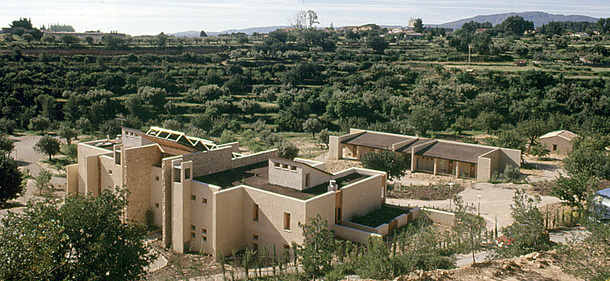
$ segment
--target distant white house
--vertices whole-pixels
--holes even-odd
[[[576,138],[578,135],[570,131],[566,130],[556,131],[550,132],[540,137],[540,142],[544,145],[549,149],[551,153],[558,154],[562,154],[564,155],[568,153],[572,150],[572,140]]]

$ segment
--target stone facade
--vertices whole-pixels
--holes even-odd
[[[328,221],[331,228],[336,223],[366,214],[378,208],[385,202],[386,188],[386,176],[384,172],[355,168],[332,174],[323,171],[324,163],[300,159],[290,160],[277,158],[277,149],[249,155],[239,155],[237,143],[215,146],[203,151],[193,151],[182,143],[174,144],[166,139],[155,142],[155,137],[149,134],[130,129],[124,129],[121,139],[87,142],[78,144],[79,162],[67,168],[68,190],[70,194],[87,194],[98,195],[102,190],[122,186],[129,190],[128,205],[125,210],[126,220],[133,223],[146,223],[146,211],[152,211],[154,224],[162,230],[163,242],[177,252],[197,251],[212,254],[220,252],[228,254],[248,247],[261,250],[266,247],[268,254],[290,252],[292,243],[302,244],[303,238],[299,223],[306,223],[309,218],[319,215]],[[238,176],[236,170],[259,169],[255,172],[242,174],[253,177],[252,185],[240,181],[221,186],[211,183],[227,176],[229,181]],[[339,180],[341,184],[328,188],[330,180]],[[255,174],[261,169],[265,171],[262,175]]]

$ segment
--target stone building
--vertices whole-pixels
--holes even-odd
[[[98,195],[102,190],[122,186],[126,187],[130,193],[125,213],[126,220],[141,223],[146,222],[147,212],[154,215],[154,224],[162,229],[163,243],[177,252],[198,251],[213,254],[220,252],[227,254],[249,247],[255,249],[263,247],[278,252],[291,251],[291,243],[302,244],[303,238],[299,223],[306,223],[309,218],[319,215],[329,223],[329,227],[337,230],[339,236],[357,241],[365,241],[367,237],[376,234],[344,226],[343,222],[381,208],[386,196],[386,173],[362,168],[352,168],[334,174],[326,172],[324,163],[301,159],[290,160],[277,157],[277,149],[248,155],[240,155],[237,143],[217,145],[210,141],[187,136],[180,132],[153,127],[147,132],[123,128],[121,137],[113,140],[98,140],[78,144],[78,163],[67,167],[68,194],[85,194]]]
[[[562,130],[550,132],[540,137],[540,143],[544,145],[549,149],[551,153],[556,154],[560,154],[567,155],[572,149],[572,142],[578,135],[568,130]]]
[[[449,141],[364,130],[351,129],[349,134],[341,136],[330,136],[329,141],[329,159],[353,159],[360,160],[361,156],[367,153],[383,150],[393,151],[402,155],[408,160],[410,172],[424,172],[476,179],[478,181],[489,181],[493,172],[503,172],[507,165],[519,167],[521,154],[520,150]]]

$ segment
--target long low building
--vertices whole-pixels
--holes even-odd
[[[144,223],[152,217],[154,225],[161,227],[164,244],[177,252],[197,251],[213,254],[220,252],[227,254],[249,247],[253,249],[266,248],[268,253],[290,251],[293,242],[301,245],[303,238],[299,223],[307,223],[310,218],[319,215],[328,222],[330,228],[340,227],[345,239],[362,238],[366,233],[340,226],[343,221],[362,216],[381,208],[386,198],[386,173],[362,168],[353,168],[332,174],[325,171],[324,163],[301,159],[290,160],[277,157],[277,149],[248,155],[240,155],[237,143],[217,145],[210,141],[187,136],[180,132],[153,127],[147,132],[123,128],[121,137],[113,140],[99,140],[78,144],[78,163],[67,167],[68,194],[90,194],[96,196],[103,190],[123,186],[129,190],[128,204],[125,210],[126,221]]]
[[[519,168],[521,156],[520,150],[441,140],[381,132],[355,129],[351,129],[349,134],[341,136],[330,136],[329,141],[329,159],[353,159],[360,160],[361,156],[370,152],[377,152],[382,150],[393,151],[405,157],[410,165],[410,172],[424,172],[436,174],[451,175],[459,177],[472,178],[478,181],[490,181],[493,172],[502,173],[507,165]]]

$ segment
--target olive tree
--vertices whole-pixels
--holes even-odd
[[[8,200],[16,198],[22,193],[24,186],[24,176],[18,168],[17,164],[11,157],[4,153],[0,153],[0,206],[4,204]]]
[[[49,161],[53,158],[51,157],[59,152],[60,152],[60,144],[59,140],[56,139],[47,135],[45,135],[35,144],[34,149],[36,151],[40,153],[45,154],[49,156]]]
[[[146,232],[144,228],[136,224],[126,224],[121,221],[123,210],[127,203],[127,193],[121,190],[114,192],[104,190],[98,197],[88,196],[66,197],[65,203],[61,203],[57,200],[46,200],[29,203],[21,213],[10,212],[2,220],[0,224],[0,279],[5,280],[137,280],[145,273],[145,268],[152,260],[153,256],[145,244]]]

